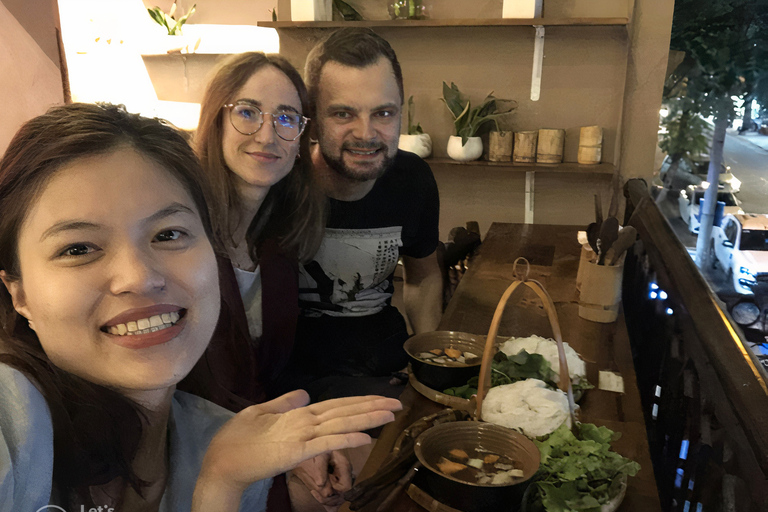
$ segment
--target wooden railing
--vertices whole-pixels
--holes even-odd
[[[765,512],[768,508],[768,388],[763,371],[723,304],[712,291],[648,192],[644,180],[630,180],[625,187],[627,202],[625,223],[638,229],[640,240],[626,258],[623,291],[624,310],[648,432],[648,438],[662,507],[668,511],[700,510]]]

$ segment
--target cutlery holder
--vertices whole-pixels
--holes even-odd
[[[610,323],[617,320],[622,291],[622,284],[625,254],[621,256],[615,265],[599,265],[588,256],[595,253],[590,250],[586,253],[583,248],[577,277],[577,286],[580,294],[578,311],[581,318],[601,323]]]

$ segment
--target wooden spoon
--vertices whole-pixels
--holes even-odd
[[[598,261],[598,265],[604,265],[607,252],[618,237],[619,222],[616,217],[608,217],[602,224],[600,231],[600,235],[599,239],[600,245],[600,251]]]
[[[637,232],[635,228],[631,226],[626,226],[619,232],[617,237],[611,247],[611,254],[606,255],[606,265],[613,265],[621,258],[622,254],[626,251],[636,242]]]

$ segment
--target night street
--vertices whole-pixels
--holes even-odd
[[[768,213],[768,148],[768,136],[762,135],[752,132],[739,136],[734,130],[729,130],[725,142],[724,157],[732,172],[742,182],[741,191],[736,195],[742,202],[742,208],[745,213]],[[737,294],[720,265],[702,269],[702,272],[712,288],[726,305],[729,311],[739,302],[755,300],[762,311],[768,310],[768,296],[761,296],[753,298]],[[676,195],[670,195],[660,206],[678,237],[692,256],[695,252],[697,237],[689,232],[687,224],[681,219]],[[748,340],[756,343],[765,341],[765,333],[753,329],[745,328],[745,334]],[[763,347],[753,346],[753,350],[761,355],[767,350]]]

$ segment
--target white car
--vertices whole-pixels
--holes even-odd
[[[725,215],[720,226],[713,227],[713,238],[710,250],[716,261],[728,274],[737,293],[748,295],[754,293],[754,288],[760,284],[768,284],[768,215],[749,214]]]
[[[686,188],[680,191],[678,200],[680,215],[683,220],[688,224],[689,231],[693,234],[698,234],[700,226],[700,216],[699,214],[700,202],[704,197],[706,187],[690,185]],[[732,192],[727,191],[720,189],[717,195],[717,201],[725,204],[723,214],[742,214],[744,213],[740,206],[740,202]]]

